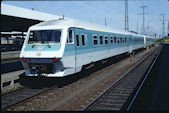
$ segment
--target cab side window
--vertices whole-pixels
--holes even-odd
[[[73,31],[71,30],[69,30],[68,34],[67,43],[73,43]]]
[[[80,46],[79,41],[79,35],[76,35],[76,46]]]

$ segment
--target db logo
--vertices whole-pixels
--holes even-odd
[[[37,53],[36,56],[41,56],[41,53]]]

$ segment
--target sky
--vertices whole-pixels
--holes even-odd
[[[116,29],[124,30],[125,20],[125,0],[107,0],[103,1],[99,0],[91,0],[93,1],[85,0],[65,0],[67,1],[61,0],[57,0],[53,1],[2,1],[2,3],[24,8],[28,9],[32,9],[32,8],[37,11],[43,12],[60,16],[64,15],[66,17],[94,23],[98,24],[105,25],[105,17],[107,22],[107,26],[112,27]],[[163,19],[163,18],[161,14],[165,14],[165,33],[167,34],[168,30],[169,12],[169,1],[167,0],[128,0],[128,6],[129,26],[129,30],[131,31],[135,31],[141,34],[143,22],[143,8],[140,7],[143,6],[147,6],[145,9],[145,28],[146,32],[152,34],[157,33],[157,35],[161,35],[162,31],[162,21],[159,21]],[[149,25],[149,30],[148,28]]]

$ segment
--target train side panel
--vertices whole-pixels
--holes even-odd
[[[69,74],[72,73],[76,73],[80,71],[84,65],[104,59],[121,54],[127,52],[129,52],[129,44],[133,45],[132,44],[132,42],[130,42],[130,36],[128,35],[124,35],[111,33],[96,31],[85,30],[85,29],[74,28],[74,43],[72,44],[66,44],[64,53],[63,58],[63,63],[66,68],[65,67],[65,72],[64,76]],[[94,36],[98,37],[95,40],[94,38],[93,40]],[[102,42],[101,40],[100,36],[102,36]],[[139,45],[137,48],[140,47]],[[116,39],[114,38],[115,36],[116,38]],[[126,41],[125,39],[126,37]]]

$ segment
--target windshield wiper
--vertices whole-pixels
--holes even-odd
[[[32,49],[36,44],[38,43],[34,43],[32,46]]]
[[[48,41],[47,40],[47,44],[48,48],[52,48],[51,47]]]

